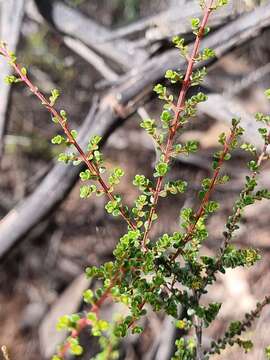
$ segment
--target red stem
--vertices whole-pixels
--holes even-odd
[[[58,113],[42,93],[33,84],[27,76],[23,74],[20,67],[13,61],[11,56],[8,51],[5,47],[0,47],[0,53],[6,57],[10,62],[10,64],[23,82],[28,86],[31,91],[41,102],[51,114],[51,115],[57,119],[67,137],[69,142],[74,146],[80,155],[82,160],[90,171],[97,176],[97,180],[101,186],[105,194],[106,194],[110,201],[115,201],[115,197],[113,195],[109,190],[109,186],[105,182],[101,176],[98,167],[88,159],[86,154],[72,135],[68,125],[64,118]],[[128,217],[123,207],[121,205],[120,210],[121,215],[130,227],[134,230],[136,230],[136,226]]]
[[[205,211],[205,207],[209,201],[210,198],[213,192],[220,173],[222,165],[223,165],[225,157],[228,153],[230,149],[231,144],[235,138],[235,133],[233,132],[232,131],[229,138],[224,145],[224,148],[221,156],[219,159],[218,165],[213,174],[210,185],[208,190],[205,194],[197,211],[195,215],[195,219],[194,223],[190,226],[183,240],[183,244],[189,242],[192,236],[198,222],[203,215],[204,217]],[[172,262],[173,261],[179,256],[182,251],[182,248],[179,248],[171,258]]]
[[[179,121],[180,114],[184,110],[185,104],[186,95],[191,83],[191,77],[196,59],[198,54],[201,41],[210,15],[212,11],[212,7],[214,0],[210,0],[208,5],[205,11],[203,19],[195,41],[192,53],[189,59],[185,77],[183,81],[180,93],[178,98],[177,105],[174,109],[174,118],[170,130],[169,135],[166,146],[164,156],[164,162],[169,163],[171,155],[171,151],[176,133],[180,126]],[[154,191],[154,198],[153,203],[151,207],[148,219],[148,224],[143,237],[142,244],[144,251],[148,250],[146,244],[153,222],[153,217],[155,213],[158,202],[159,196],[162,186],[164,176],[160,176],[157,181],[156,187]]]

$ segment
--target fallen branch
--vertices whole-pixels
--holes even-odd
[[[179,2],[175,4],[168,9],[159,13],[137,21],[113,31],[108,36],[103,39],[104,42],[108,42],[128,36],[132,35],[133,36],[140,34],[141,38],[137,38],[136,43],[144,44],[146,46],[150,43],[163,40],[166,40],[175,35],[181,34],[182,36],[191,34],[189,19],[193,18],[200,17],[201,13],[199,5],[196,1],[192,1],[187,5],[179,6]],[[233,11],[233,4],[230,4],[223,9],[218,13],[209,21],[209,24],[213,29],[226,23],[239,15],[240,14]]]
[[[210,94],[207,102],[198,105],[198,116],[202,115],[206,115],[211,118],[215,120],[230,124],[232,118],[236,117],[240,118],[244,128],[245,128],[245,132],[243,138],[245,141],[253,143],[258,148],[262,147],[263,143],[262,138],[258,134],[258,129],[260,128],[260,124],[254,120],[254,117],[245,111],[245,110],[238,102],[234,101],[225,95],[214,94]]]
[[[34,226],[51,213],[53,209],[63,201],[78,179],[78,174],[83,168],[79,166],[75,167],[71,165],[63,166],[63,164],[56,164],[50,172],[44,179],[34,192],[21,203],[8,213],[0,222],[0,258],[4,256],[9,249],[15,245],[17,241],[23,238]],[[139,106],[137,103],[141,99],[125,105],[117,101],[117,97],[113,93],[109,93],[101,100],[98,111],[96,106],[91,109],[80,130],[78,140],[83,148],[86,147],[90,137],[97,134],[103,137],[105,142],[108,137],[122,122],[120,121],[129,117]]]
[[[130,41],[121,39],[105,44],[101,44],[102,39],[107,36],[108,30],[91,19],[82,14],[77,10],[70,7],[59,1],[37,0],[35,2],[39,11],[46,20],[58,31],[64,35],[75,37],[82,42],[105,57],[110,59],[119,64],[125,69],[129,69],[129,68],[145,61],[148,55],[144,50],[135,49],[134,45]],[[30,17],[36,20],[30,7],[28,7],[27,12]]]
[[[237,47],[245,43],[258,36],[262,31],[270,26],[270,3],[266,3],[266,4],[247,14],[242,15],[237,19],[206,37],[202,43],[202,48],[211,48],[216,52],[216,57],[213,62],[217,60]],[[129,92],[129,80],[132,84],[132,78],[136,81],[139,77],[141,81],[137,81],[138,92],[145,88],[146,84],[155,82],[159,79],[163,78],[165,71],[169,68],[176,70],[182,69],[185,63],[185,60],[179,61],[178,50],[169,50],[162,54],[154,57],[146,62],[145,63],[143,68],[138,67],[131,72],[121,77],[121,83],[124,84],[127,82],[126,91]]]

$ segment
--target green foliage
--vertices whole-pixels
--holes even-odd
[[[165,74],[165,78],[169,80],[170,80],[171,83],[174,84],[181,81],[183,78],[183,74],[179,72],[172,70],[167,70]]]
[[[80,188],[80,198],[85,199],[91,197],[93,193],[95,193],[97,190],[95,185],[85,185]]]
[[[191,26],[194,34],[197,35],[200,28],[200,19],[198,18],[192,18],[191,21]]]
[[[195,70],[192,75],[191,78],[191,84],[192,86],[196,86],[200,85],[203,81],[205,77],[207,74],[206,68],[204,66],[203,68]]]
[[[173,356],[172,360],[184,359],[182,360],[191,360],[195,359],[196,353],[196,343],[195,339],[191,338],[186,340],[184,338],[180,338],[182,339],[176,340],[175,346],[176,345],[177,350],[174,357]]]
[[[83,294],[86,310],[80,314],[66,315],[59,319],[56,329],[68,331],[70,335],[52,360],[64,360],[67,351],[73,355],[80,356],[84,350],[79,341],[80,332],[87,327],[92,336],[98,337],[101,350],[92,360],[119,359],[117,348],[121,338],[129,334],[141,334],[144,328],[139,325],[140,319],[146,315],[148,308],[174,317],[176,326],[188,335],[176,340],[176,350],[173,360],[206,360],[230,346],[237,344],[246,352],[252,350],[252,342],[241,337],[252,325],[264,307],[270,303],[270,298],[266,297],[254,310],[246,315],[244,320],[232,322],[223,337],[212,343],[210,349],[202,354],[202,337],[205,329],[217,319],[222,303],[211,303],[206,306],[204,297],[216,280],[218,274],[223,274],[230,268],[253,266],[260,258],[259,252],[252,248],[239,248],[230,242],[237,234],[245,208],[263,199],[270,199],[270,190],[259,187],[259,177],[262,166],[269,158],[266,151],[270,139],[268,126],[270,122],[270,116],[258,112],[255,117],[263,126],[258,131],[264,142],[263,150],[241,140],[244,130],[240,125],[240,119],[233,119],[229,134],[222,133],[219,137],[219,148],[213,156],[212,173],[203,179],[197,196],[198,202],[197,206],[181,208],[179,225],[175,232],[162,234],[154,239],[151,232],[154,225],[159,219],[159,203],[164,198],[174,195],[183,196],[188,186],[188,182],[181,179],[172,180],[170,172],[174,158],[183,155],[187,156],[198,151],[199,145],[197,141],[191,140],[185,143],[177,143],[180,134],[186,124],[190,124],[193,118],[197,116],[197,105],[207,100],[207,95],[195,89],[191,96],[188,91],[191,86],[199,86],[207,74],[206,69],[201,62],[209,60],[216,55],[212,49],[205,48],[200,52],[196,49],[191,53],[183,38],[175,36],[172,43],[188,61],[189,65],[185,74],[179,71],[167,70],[165,76],[169,83],[181,85],[181,92],[177,102],[164,84],[157,84],[153,90],[163,102],[163,106],[159,121],[154,119],[144,119],[140,125],[152,139],[156,147],[156,162],[151,176],[135,175],[133,183],[138,193],[131,209],[123,205],[122,196],[115,194],[115,186],[119,184],[125,172],[119,167],[109,172],[104,164],[101,148],[102,138],[97,135],[90,138],[85,151],[78,144],[76,130],[70,130],[66,111],[61,109],[59,114],[53,107],[60,94],[59,90],[53,89],[48,101],[31,83],[30,88],[39,98],[51,114],[53,122],[62,127],[65,136],[59,134],[53,137],[52,144],[74,147],[74,152],[63,152],[58,155],[58,160],[64,163],[71,163],[75,166],[83,163],[85,167],[80,173],[81,186],[79,195],[83,199],[87,199],[94,194],[107,197],[105,208],[109,214],[116,217],[120,216],[127,222],[127,231],[120,238],[113,253],[115,259],[98,267],[87,267],[86,272],[87,278],[97,278],[97,288],[86,290]],[[228,183],[231,177],[221,172],[225,162],[230,160],[235,150],[240,148],[249,153],[248,172],[242,189],[235,201],[226,222],[223,234],[223,241],[217,253],[213,256],[203,255],[203,243],[208,237],[208,219],[218,211],[220,204],[213,198],[216,187]],[[198,43],[210,30],[205,24],[211,12],[226,4],[227,0],[215,0],[211,9],[205,1],[201,0],[200,4],[204,11],[204,21],[197,18],[191,19],[191,26]],[[100,318],[100,308],[107,299],[123,304],[127,309],[126,313],[110,323]],[[18,72],[15,55],[8,52],[2,44],[1,54],[7,57],[16,74],[8,77],[8,83],[24,82],[27,71],[23,68]],[[186,311],[185,318],[180,319],[178,310],[181,305]],[[270,100],[270,89],[264,93]],[[267,347],[266,356],[270,357],[270,351]]]
[[[156,172],[154,174],[155,177],[162,177],[166,175],[169,170],[169,165],[167,163],[163,162],[159,162],[156,166],[156,168],[155,166]]]
[[[241,266],[249,266],[247,267],[253,266],[259,259],[260,261],[260,256],[257,250],[250,248],[252,249],[237,249],[234,245],[230,245],[226,247],[226,248],[223,255],[222,261],[225,268],[235,268]]]
[[[72,355],[74,355],[78,356],[82,354],[83,353],[83,349],[81,345],[80,346],[78,338],[69,338],[68,341],[70,345],[70,351]]]
[[[178,37],[180,36],[175,36],[172,40],[173,43],[175,47],[179,49],[180,51],[181,56],[186,57],[188,54],[188,47],[189,46],[185,45],[185,41],[184,38]]]
[[[57,329],[58,331],[63,330],[71,330],[76,329],[77,323],[80,319],[80,316],[76,314],[72,314],[74,315],[65,315],[59,318],[57,325]]]
[[[121,198],[120,196],[116,196],[114,201],[110,201],[106,204],[105,208],[109,214],[112,214],[114,216],[119,216],[121,211]]]
[[[22,80],[13,75],[10,75],[5,77],[5,82],[9,85],[15,84],[21,82]]]
[[[87,148],[87,150],[91,152],[95,151],[99,149],[100,142],[102,141],[102,137],[101,137],[97,135],[96,135],[92,137],[89,141]]]
[[[270,89],[266,89],[268,90],[265,90],[265,94],[268,99],[270,99]]]
[[[125,176],[124,175],[124,171],[120,168],[116,168],[109,177],[109,184],[112,186],[119,184],[120,182],[121,177]]]
[[[53,143],[51,144],[55,144],[59,145],[66,141],[66,140],[63,136],[59,135],[56,135],[56,136],[52,138],[51,142]]]
[[[58,89],[54,89],[51,91],[51,95],[49,99],[50,101],[51,106],[54,106],[56,102],[60,95],[60,91]]]
[[[196,59],[196,61],[206,61],[212,58],[216,57],[215,51],[214,50],[209,48],[205,48],[198,56]]]
[[[270,359],[270,346],[269,346],[265,348],[265,354],[267,359]]]

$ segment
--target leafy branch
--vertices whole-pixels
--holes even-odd
[[[177,101],[164,84],[158,84],[153,88],[159,99],[163,101],[163,108],[160,118],[160,123],[153,119],[142,120],[141,127],[151,136],[156,147],[158,158],[151,179],[137,173],[132,184],[140,191],[131,210],[123,205],[121,196],[115,193],[115,189],[124,175],[124,171],[119,167],[108,173],[100,149],[101,137],[97,135],[90,138],[86,151],[78,143],[76,131],[69,127],[67,115],[64,110],[57,111],[55,105],[60,93],[55,89],[51,90],[51,95],[48,100],[31,81],[27,75],[27,69],[17,64],[16,56],[8,50],[5,44],[0,44],[0,53],[8,60],[14,71],[14,75],[7,77],[6,81],[11,84],[23,82],[49,112],[53,121],[62,127],[64,134],[53,136],[52,143],[58,145],[73,146],[76,153],[64,152],[59,154],[58,160],[64,163],[84,164],[86,168],[80,174],[81,185],[80,194],[81,199],[87,199],[94,194],[98,196],[105,195],[108,199],[105,209],[114,216],[120,216],[127,222],[127,232],[121,236],[113,253],[115,259],[97,267],[88,267],[85,274],[89,278],[97,278],[99,286],[94,290],[88,288],[83,295],[86,311],[61,317],[57,326],[58,330],[67,330],[69,335],[65,342],[60,346],[53,360],[64,360],[69,353],[79,356],[83,351],[79,338],[82,331],[88,327],[92,335],[100,339],[101,352],[95,359],[112,360],[118,358],[117,346],[121,338],[126,336],[129,332],[139,334],[144,330],[137,323],[147,312],[148,304],[156,312],[162,312],[175,318],[177,326],[191,334],[187,339],[181,338],[176,341],[176,353],[172,360],[205,360],[224,349],[228,345],[238,344],[246,350],[250,349],[250,342],[242,340],[239,336],[250,327],[256,318],[270,301],[269,296],[241,322],[233,323],[222,339],[212,343],[210,351],[205,351],[202,346],[203,330],[211,325],[217,317],[222,304],[218,303],[205,304],[202,299],[208,290],[207,286],[216,281],[216,274],[238,266],[252,266],[261,257],[255,248],[239,249],[231,244],[231,240],[239,226],[244,208],[263,199],[270,199],[270,191],[266,189],[257,190],[258,178],[263,163],[269,159],[268,150],[270,135],[268,127],[270,123],[270,116],[260,113],[255,118],[264,125],[258,130],[264,141],[264,149],[260,152],[251,144],[240,144],[244,130],[240,125],[240,119],[233,119],[229,135],[221,134],[219,138],[221,149],[214,154],[212,166],[213,170],[212,176],[202,180],[197,209],[185,208],[180,213],[179,230],[171,234],[163,234],[157,239],[150,239],[151,231],[158,216],[157,208],[162,198],[185,193],[188,185],[185,180],[166,181],[173,159],[180,155],[188,155],[198,151],[198,142],[177,143],[177,135],[197,114],[197,105],[207,100],[207,96],[201,92],[196,92],[196,87],[202,83],[207,73],[206,68],[195,69],[196,64],[215,56],[214,50],[208,48],[200,49],[202,38],[209,33],[208,21],[211,14],[216,10],[228,2],[224,0],[200,0],[203,13],[202,20],[195,18],[190,21],[195,40],[193,48],[190,50],[184,39],[177,36],[172,40],[175,46],[187,61],[187,68],[185,73],[168,69],[164,77],[171,83],[181,85]],[[224,242],[215,257],[204,256],[201,252],[203,243],[208,237],[207,221],[219,208],[219,204],[212,199],[216,187],[225,184],[231,179],[222,173],[224,163],[230,159],[235,148],[241,148],[251,154],[254,158],[247,164],[251,175],[246,177],[246,183],[233,207],[232,212],[225,225]],[[129,311],[127,316],[122,315],[110,323],[100,318],[100,310],[106,301],[113,301],[125,305]],[[178,306],[184,306],[187,314],[185,319],[178,319]],[[189,96],[190,87],[195,87],[194,95]],[[266,96],[270,98],[270,90],[266,90]]]
[[[186,105],[185,102],[187,92],[192,84],[192,79],[191,79],[195,62],[198,54],[201,40],[205,33],[205,29],[210,15],[213,10],[213,6],[214,0],[211,0],[205,9],[203,20],[197,23],[198,29],[192,53],[189,59],[185,76],[182,82],[182,84],[180,92],[176,106],[171,100],[169,104],[175,114],[171,121],[169,112],[165,112],[169,117],[169,133],[166,145],[160,162],[156,167],[158,177],[155,189],[153,193],[153,198],[147,223],[147,226],[143,236],[142,244],[145,251],[147,247],[146,245],[153,222],[162,186],[163,180],[169,169],[169,164],[173,148],[173,144],[176,133],[183,125],[179,119],[180,116]],[[182,40],[175,37],[174,42],[178,48],[183,51],[187,50]],[[175,83],[177,79],[174,72],[171,72],[171,76],[167,73],[167,77],[171,78]],[[156,89],[161,98],[164,88],[160,87]]]
[[[56,88],[52,90],[49,100],[47,99],[31,81],[27,75],[27,69],[17,64],[15,55],[7,49],[6,45],[2,42],[0,45],[0,54],[6,58],[14,70],[17,76],[12,75],[7,77],[6,81],[11,84],[16,83],[23,82],[40,101],[43,106],[48,110],[51,115],[54,122],[60,125],[66,135],[66,139],[60,135],[55,136],[52,140],[52,143],[60,145],[64,142],[69,145],[73,145],[78,152],[80,160],[83,161],[88,169],[89,173],[87,173],[89,178],[91,177],[99,183],[103,191],[107,196],[111,202],[115,203],[117,200],[111,191],[111,187],[106,183],[101,174],[101,170],[98,165],[99,161],[93,162],[93,152],[98,150],[98,144],[102,139],[99,137],[94,137],[89,143],[91,148],[92,148],[90,152],[84,152],[80,146],[76,139],[76,131],[69,128],[67,116],[65,110],[57,111],[54,106],[60,94]],[[136,227],[129,218],[125,209],[124,206],[120,205],[119,210],[121,215],[127,223],[129,227],[135,229]],[[68,156],[61,154],[60,159],[66,162],[70,160]],[[98,156],[97,152],[95,156]]]

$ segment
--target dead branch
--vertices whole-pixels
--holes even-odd
[[[175,3],[166,10],[120,28],[111,32],[111,34],[103,39],[104,42],[108,42],[128,36],[137,36],[136,43],[147,45],[156,41],[164,40],[179,34],[184,35],[191,34],[189,18],[198,17],[202,15],[197,1],[190,1],[187,6],[183,4],[179,5],[179,2]],[[216,14],[209,22],[210,26],[213,28],[220,26],[237,17],[242,12],[237,12],[233,10],[233,4],[231,3]],[[137,37],[139,33],[140,37]]]
[[[53,209],[63,201],[78,179],[78,174],[83,169],[79,166],[75,167],[71,165],[64,166],[61,164],[56,164],[33,193],[21,203],[8,213],[0,222],[0,258],[23,237],[37,224],[43,219],[51,213]],[[97,111],[96,104],[91,110],[85,120],[80,130],[78,140],[82,147],[86,147],[90,137],[97,134],[104,136],[104,143],[110,134],[121,124],[123,120],[129,117],[139,106],[137,102],[126,104],[118,102],[117,97],[112,93],[108,93],[102,100]]]
[[[261,138],[258,134],[258,129],[260,126],[258,122],[254,121],[254,117],[246,112],[241,105],[235,101],[224,95],[214,94],[210,94],[207,102],[199,104],[198,109],[198,115],[206,115],[212,119],[226,123],[230,125],[232,118],[237,117],[241,119],[245,132],[244,137],[245,141],[249,142],[253,144],[257,147],[260,147],[264,144]]]
[[[35,1],[37,8],[44,18],[54,26],[56,30],[63,34],[71,37],[75,37],[95,51],[119,64],[125,69],[129,69],[130,67],[143,62],[149,55],[144,51],[135,49],[134,45],[130,41],[121,39],[105,44],[101,44],[102,39],[107,36],[108,30],[91,19],[82,14],[77,10],[73,9],[59,1],[37,0],[39,1]],[[36,17],[30,7],[26,10],[30,17],[36,19]]]
[[[235,48],[247,42],[256,37],[266,28],[270,27],[270,3],[266,3],[266,4],[247,14],[242,15],[237,19],[213,33],[204,39],[202,43],[202,48],[211,48],[215,50],[217,57],[214,62]],[[126,84],[126,93],[128,97],[129,84],[134,82],[137,79],[138,92],[142,90],[149,82],[154,82],[163,77],[166,70],[169,68],[176,70],[183,67],[185,63],[185,60],[179,60],[179,55],[178,51],[173,49],[174,50],[169,50],[162,54],[154,57],[146,62],[145,63],[143,68],[139,67],[121,77],[121,83]]]

